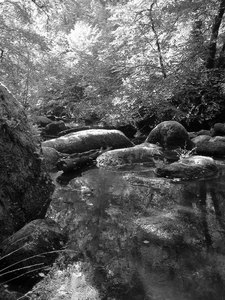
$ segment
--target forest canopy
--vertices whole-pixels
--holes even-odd
[[[90,114],[96,114],[101,121],[132,122],[149,114],[154,114],[156,122],[169,119],[175,119],[191,127],[211,126],[215,121],[222,121],[225,110],[225,84],[224,79],[225,57],[225,26],[224,22],[225,0],[117,0],[51,0],[0,0],[1,32],[0,48],[1,80],[28,109],[38,111],[44,114],[50,113],[72,119],[79,120]]]

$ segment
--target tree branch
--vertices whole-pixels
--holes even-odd
[[[45,5],[43,4],[36,3],[38,2],[35,0],[31,0],[31,2],[32,2],[40,9],[46,8],[45,7]]]

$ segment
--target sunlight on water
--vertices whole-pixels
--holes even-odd
[[[99,169],[94,169],[84,172],[82,176],[71,179],[67,185],[62,186],[58,184],[49,214],[69,232],[70,239],[68,246],[84,259],[94,273],[93,283],[98,289],[103,299],[113,299],[184,300],[189,299],[198,300],[222,300],[225,294],[225,260],[225,223],[224,219],[225,209],[225,176],[222,172],[220,177],[208,180],[176,182],[168,179],[156,178],[152,169],[147,166],[136,165],[133,169],[129,167],[118,171]]]

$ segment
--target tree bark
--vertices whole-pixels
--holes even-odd
[[[152,14],[153,7],[155,3],[156,2],[153,2],[149,10],[149,15],[151,23],[152,30],[154,34],[156,42],[156,45],[158,53],[159,62],[162,74],[165,79],[167,76],[164,64],[162,52],[159,37],[155,27],[155,23]]]
[[[225,0],[221,0],[220,3],[220,5],[217,14],[214,19],[214,24],[213,22],[212,28],[211,35],[208,48],[208,55],[206,63],[206,67],[207,69],[211,69],[215,67],[215,60],[217,48],[217,45],[218,35],[221,23],[224,15],[225,9]]]

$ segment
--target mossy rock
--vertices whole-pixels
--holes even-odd
[[[166,149],[170,149],[181,148],[191,149],[193,148],[193,144],[190,139],[188,133],[184,127],[179,123],[175,121],[164,121],[159,124],[151,131],[146,140],[146,142],[155,144],[159,144],[162,147]]]
[[[155,167],[155,160],[163,160],[163,155],[160,147],[159,146],[147,143],[143,143],[143,144],[132,147],[119,149],[108,151],[104,153],[97,158],[97,166],[100,167],[115,167],[115,168],[130,164],[141,163],[151,163],[153,167],[154,165]]]
[[[22,106],[4,86],[0,83],[0,151],[1,155],[0,164],[0,184],[1,188],[0,193],[0,241],[4,239],[18,230],[28,222],[34,219],[44,217],[49,204],[51,200],[51,195],[53,191],[53,186],[50,177],[45,171],[42,161],[39,155],[40,150],[33,136],[31,128],[26,115]]]

